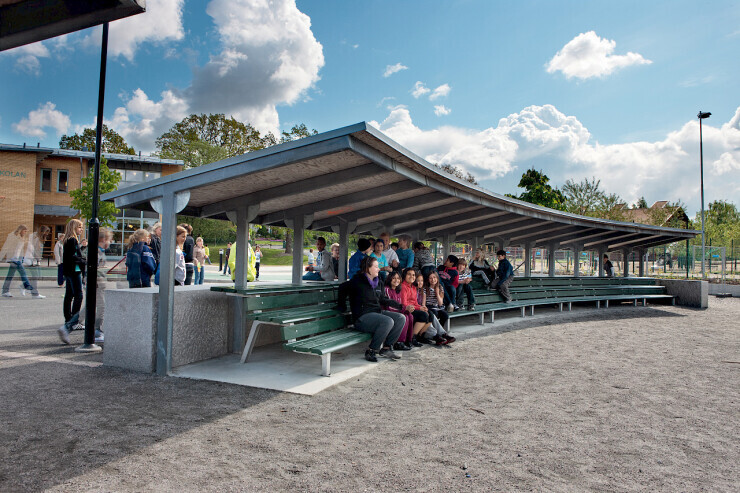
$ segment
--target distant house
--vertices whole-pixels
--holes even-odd
[[[625,203],[617,204],[616,208],[619,209],[624,218],[623,221],[650,225],[681,228],[685,228],[689,219],[682,207],[670,205],[669,201],[657,201],[651,207],[645,208],[629,208]]]

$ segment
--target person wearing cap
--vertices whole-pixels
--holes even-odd
[[[491,288],[498,289],[501,294],[505,299],[506,304],[512,301],[511,295],[509,290],[509,286],[513,280],[514,275],[513,271],[513,267],[510,262],[506,259],[506,251],[504,250],[497,251],[497,255],[499,262],[496,271],[496,276],[491,284]]]

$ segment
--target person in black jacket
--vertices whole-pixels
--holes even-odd
[[[192,235],[192,226],[186,223],[184,223],[179,225],[183,227],[187,230],[187,235],[185,243],[183,247],[183,252],[185,260],[186,270],[186,274],[185,285],[191,285],[192,283],[194,272],[194,255],[193,257],[195,241]]]
[[[346,311],[346,299],[349,298],[355,330],[372,334],[372,338],[369,347],[365,353],[365,357],[368,361],[377,362],[376,355],[393,359],[400,359],[400,356],[393,352],[392,347],[397,342],[407,320],[403,314],[386,310],[387,307],[402,309],[401,304],[388,298],[385,293],[383,282],[379,277],[379,270],[377,258],[367,256],[362,261],[360,271],[350,280],[340,285],[339,290],[338,309],[342,312]]]
[[[78,241],[83,231],[83,223],[76,219],[71,219],[67,225],[63,250],[63,270],[66,289],[63,304],[63,311],[65,322],[58,330],[59,337],[65,345],[70,343],[69,334],[79,323],[79,314],[83,299],[82,286],[82,279],[85,268],[85,261],[81,252],[81,246],[87,246],[87,240]]]
[[[155,264],[158,266],[160,261],[161,243],[161,223],[157,222],[153,226],[151,231],[149,247],[155,260]]]

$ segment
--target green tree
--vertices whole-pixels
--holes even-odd
[[[722,200],[710,202],[708,209],[705,210],[705,232],[708,245],[710,239],[712,246],[725,246],[728,250],[734,245],[736,249],[740,242],[740,213],[737,207],[734,203]],[[692,229],[701,230],[701,213],[697,212],[695,219],[692,223]],[[699,235],[691,242],[700,246],[701,243],[701,236]]]
[[[205,243],[224,243],[236,240],[236,227],[232,222],[225,220],[195,217],[182,215],[178,215],[177,220],[178,224],[183,223],[189,223],[193,228],[193,232],[194,236],[203,238]]]
[[[81,216],[87,219],[92,219],[92,201],[94,182],[94,172],[91,170],[87,177],[83,178],[81,188],[70,191],[69,194],[72,198],[71,207],[80,210]],[[110,170],[107,166],[107,160],[102,157],[100,167],[99,195],[115,191],[122,176],[115,171]],[[98,219],[101,226],[112,227],[115,223],[116,215],[119,211],[112,202],[107,202],[98,201]]]
[[[63,135],[60,140],[59,147],[63,149],[83,150],[84,147],[89,151],[94,151],[96,143],[96,129],[92,128],[84,128],[82,135],[78,134],[70,135]],[[103,123],[103,137],[101,143],[101,149],[103,152],[133,155],[135,152],[134,148],[128,145],[125,141],[122,136]]]
[[[571,180],[566,180],[565,184],[561,189],[565,197],[565,210],[572,213],[582,215],[590,215],[600,206],[605,194],[600,188],[600,181],[593,177],[591,180],[585,179],[577,183]]]
[[[292,127],[290,132],[283,131],[281,135],[280,143],[296,140],[310,136],[318,133],[316,129],[309,130],[306,125],[301,123]]]
[[[275,143],[275,138],[270,134],[264,137],[252,125],[240,122],[233,118],[226,118],[224,114],[192,114],[176,124],[158,138],[155,143],[160,157],[170,159],[180,159],[184,161],[186,167],[194,167],[209,163],[213,159],[218,160],[264,148]]]
[[[524,172],[518,186],[519,188],[523,188],[527,191],[518,196],[514,195],[508,195],[520,200],[558,210],[565,210],[565,196],[561,191],[549,185],[549,178],[542,171],[538,171],[533,168]]]
[[[637,203],[633,205],[633,209],[647,208],[649,207],[643,195],[638,201]]]

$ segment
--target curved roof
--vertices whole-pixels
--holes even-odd
[[[453,240],[481,244],[505,241],[511,245],[554,246],[558,248],[615,249],[653,246],[693,237],[697,231],[621,222],[576,215],[523,202],[469,183],[443,171],[401,146],[373,127],[364,122],[180,172],[150,182],[106,194],[101,198],[114,201],[117,207],[151,208],[150,201],[166,194],[189,191],[189,199],[182,214],[203,217],[225,218],[238,207],[251,206],[253,223],[282,226],[294,218],[303,216],[307,229],[330,231],[342,220],[347,221],[357,233],[378,233],[382,230],[390,230],[396,234],[406,232],[423,239]]]

